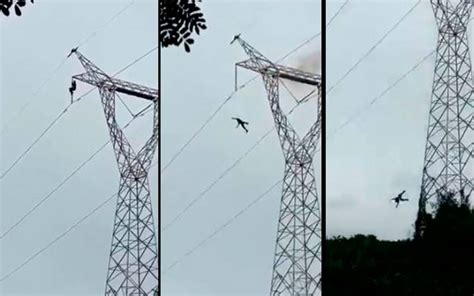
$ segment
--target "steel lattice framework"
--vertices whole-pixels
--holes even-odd
[[[159,101],[158,90],[113,78],[109,76],[80,53],[75,51],[77,57],[87,72],[72,77],[75,79],[99,88],[102,103],[121,178],[118,194],[107,278],[105,295],[130,295],[151,296],[156,294],[159,288],[158,273],[158,253],[148,176],[154,154],[157,148],[159,133]],[[122,93],[153,102],[154,108],[154,121],[152,135],[138,153],[134,151],[116,120],[115,101],[117,93]]]
[[[473,190],[474,160],[473,156],[474,140],[474,106],[473,81],[468,39],[468,25],[473,5],[471,0],[442,0],[431,0],[434,13],[437,22],[439,34],[434,79],[426,145],[422,182],[419,203],[419,213],[416,228],[416,234],[422,236],[427,212],[435,206],[436,198],[441,195],[453,194],[456,199],[464,204],[469,204],[469,197]]]
[[[236,37],[250,59],[236,64],[239,66],[256,72],[262,75],[284,156],[285,165],[280,213],[278,225],[276,244],[270,295],[315,295],[321,284],[321,229],[320,208],[316,185],[313,159],[320,136],[322,115],[321,108],[321,76],[305,72],[273,63],[240,38]],[[281,109],[279,99],[279,82],[281,78],[317,87],[318,92],[318,102],[317,119],[303,139],[301,140]]]

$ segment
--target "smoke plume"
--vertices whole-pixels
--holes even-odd
[[[302,56],[298,59],[297,69],[307,72],[320,74],[321,70],[321,52],[319,51],[315,51],[317,52],[312,52]]]

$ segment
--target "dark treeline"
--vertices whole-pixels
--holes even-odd
[[[326,274],[323,283],[326,296],[335,295],[387,295],[408,296],[412,295],[449,296],[474,296],[474,211],[465,205],[460,205],[450,198],[445,198],[440,202],[436,211],[432,218],[428,221],[425,233],[422,238],[397,241],[381,241],[372,235],[357,235],[350,238],[335,237],[327,241],[325,266]]]

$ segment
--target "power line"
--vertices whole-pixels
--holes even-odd
[[[64,58],[52,72],[43,82],[40,86],[33,94],[32,98],[22,105],[16,115],[13,116],[2,129],[0,133],[0,135],[4,135],[2,134],[7,130],[11,123],[21,116],[21,115],[24,111],[32,102],[48,82],[54,77],[56,73],[60,70],[67,60],[67,58]]]
[[[245,207],[237,213],[225,223],[190,250],[168,267],[164,272],[165,274],[171,269],[181,262],[182,260],[191,255],[197,250],[213,238],[246,212],[266,196],[278,185],[283,181],[280,180],[273,185],[251,202]]]
[[[35,211],[45,202],[74,177],[74,176],[90,162],[111,142],[109,140],[105,143],[89,157],[84,161],[70,174],[38,202],[29,210],[18,220],[3,233],[0,236],[0,240],[2,239],[21,224],[21,223]],[[133,121],[140,116],[142,116],[152,110],[148,108],[151,106],[149,105],[141,111],[128,122],[124,127],[124,129],[128,128]]]
[[[328,22],[326,26],[327,27],[333,22],[342,11],[347,4],[348,4],[349,0],[346,0],[339,8],[333,16]]]
[[[379,100],[383,97],[403,80],[413,72],[422,64],[428,60],[437,50],[433,50],[425,56],[418,62],[408,71],[400,77],[393,83],[372,100],[364,107],[350,117],[343,123],[330,134],[333,136],[358,117],[367,110]]]
[[[75,223],[65,231],[59,235],[49,243],[42,248],[24,261],[24,262],[19,265],[2,278],[0,278],[0,282],[2,282],[20,270],[25,266],[43,253],[59,241],[85,221],[89,218],[100,209],[108,203],[115,197],[117,196],[117,192],[108,198],[91,211],[84,216]],[[156,162],[151,166],[153,167],[157,166],[158,162]]]
[[[33,101],[36,97],[46,85],[48,83],[49,83],[59,70],[60,70],[67,60],[67,58],[64,58],[40,86],[33,94],[31,98],[24,104],[20,108],[20,109],[5,126],[0,133],[1,136],[6,131],[12,122],[19,118],[21,115]],[[137,0],[133,0],[124,8],[110,18],[106,23],[90,34],[86,39],[81,42],[78,47],[80,47],[89,41],[92,37],[96,35],[98,31],[103,29],[107,26],[112,22],[133,4]]]
[[[275,183],[268,189],[245,207],[224,224],[189,251],[183,256],[166,269],[165,273],[179,263],[184,259],[194,253],[198,249],[204,245],[218,234],[221,232],[241,216],[275,188],[282,181],[280,180]],[[0,283],[19,270],[53,245],[62,238],[64,237],[76,227],[83,222],[99,209],[117,195],[115,194],[107,199],[107,200],[85,216],[58,237],[28,259],[0,280]],[[432,51],[413,67],[399,78],[396,82],[391,85],[372,101],[371,104],[378,100],[382,97],[404,79],[430,57],[436,51]],[[153,167],[157,165],[157,162],[154,162]]]
[[[0,181],[22,160],[28,153],[45,135],[61,118],[68,110],[69,106],[59,113],[59,114],[47,127],[40,135],[40,136],[35,139],[27,148],[12,164],[0,177]]]
[[[130,2],[123,8],[115,14],[105,23],[101,26],[99,27],[92,33],[81,42],[79,43],[78,47],[81,47],[96,35],[97,35],[98,32],[106,27],[122,14],[132,6],[136,1],[137,0],[133,0]]]
[[[327,94],[328,94],[335,88],[350,74],[359,66],[361,62],[365,60],[387,37],[408,17],[421,2],[421,0],[418,0],[415,4],[415,5],[410,8],[382,37],[349,69],[346,73],[337,80],[335,84],[328,89]]]
[[[266,133],[248,150],[240,157],[215,180],[200,194],[195,198],[174,218],[163,229],[164,232],[167,229],[178,220],[195,204],[217,184],[226,175],[241,162],[241,160],[247,156],[252,151],[269,135],[274,128],[273,128]],[[427,56],[419,63],[408,73],[403,76],[382,93],[379,97],[372,101],[371,104],[375,103],[375,101],[382,97],[402,80],[428,58]],[[397,25],[388,32],[378,43],[380,44],[382,40],[383,41]],[[292,93],[284,83],[283,85],[296,101],[296,97]],[[420,3],[418,2],[415,6],[411,8],[409,12],[400,20],[402,20]],[[352,116],[341,128],[342,128],[354,119]],[[349,1],[346,1],[339,10],[336,14],[337,15],[347,3]],[[295,107],[288,113],[290,114],[294,111]],[[372,50],[378,45],[376,44]],[[363,58],[358,61],[362,61],[364,57]],[[399,24],[401,21],[396,23]],[[355,65],[360,64],[359,62]],[[364,55],[367,56],[368,54]],[[308,97],[309,95],[305,96]],[[298,105],[294,106],[297,107]]]
[[[171,158],[161,170],[161,173],[164,173],[169,166],[176,160],[193,141],[205,128],[214,118],[221,110],[232,98],[237,92],[244,88],[258,77],[258,75],[255,75],[237,88],[220,104],[217,108],[193,134],[178,150]],[[319,32],[309,38],[278,60],[277,59],[277,63],[281,62],[293,54],[306,45],[320,36],[322,32]],[[337,17],[348,3],[349,0],[346,0],[341,6],[338,10],[329,21],[326,25],[328,28],[330,25]]]
[[[29,152],[51,129],[64,115],[68,110],[74,103],[78,102],[91,93],[96,88],[91,88],[91,89],[72,102],[71,104],[58,114],[58,115],[47,127],[28,147],[13,163],[0,177],[0,181],[10,173],[10,172]],[[113,77],[125,71],[137,63],[150,54],[154,51],[158,49],[158,45],[142,55],[138,58],[127,65],[117,72],[111,77]]]
[[[202,246],[213,238],[219,233],[227,227],[252,207],[283,180],[279,180],[266,190],[265,193],[259,196],[254,200],[246,206],[246,207],[220,227],[214,232],[194,247],[179,259],[169,266],[165,272],[169,270],[179,263],[184,259],[189,256]],[[367,109],[377,101],[383,97],[391,90],[418,68],[422,64],[437,51],[433,50],[429,54],[425,56],[417,63],[392,84],[390,85],[370,102],[369,106],[365,107]],[[336,134],[339,130],[345,127],[359,115],[363,112],[359,112],[354,116],[353,116],[336,130],[332,135]]]
[[[248,80],[235,89],[217,108],[193,134],[178,150],[161,170],[161,174],[174,162],[193,141],[205,128],[214,118],[228,102],[232,99],[234,95],[253,81],[259,76],[255,75],[254,77]],[[295,49],[291,51],[278,61],[279,62],[285,59],[296,52],[299,49],[313,40],[321,34],[318,33],[306,40],[300,45]]]
[[[229,173],[245,158],[253,151],[255,150],[257,146],[261,144],[271,133],[275,129],[274,125],[272,128],[267,131],[264,135],[260,137],[258,141],[253,145],[243,154],[227,168],[212,182],[198,195],[187,204],[185,208],[177,215],[167,224],[163,228],[163,232],[164,232],[175,223],[190,209],[200,200],[213,188]],[[302,102],[309,98],[315,91],[315,89],[298,101]],[[295,109],[301,104],[297,103],[288,113],[288,115],[292,114]],[[289,93],[294,96],[291,92]],[[296,98],[294,99],[298,102]]]

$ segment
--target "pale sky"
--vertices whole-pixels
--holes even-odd
[[[158,45],[158,2],[149,0],[137,0],[109,25],[102,27],[114,15],[132,1],[46,1],[26,5],[23,17],[0,17],[0,56],[1,146],[0,172],[4,171],[70,102],[68,90],[72,76],[84,72],[76,58],[70,58],[52,77],[51,74],[71,50],[92,33],[97,32],[80,49],[84,55],[108,73],[113,74],[145,53]],[[98,92],[96,90],[71,108],[0,183],[0,233],[7,229],[109,139]],[[92,295],[96,296],[104,294],[115,206],[114,199],[48,250],[0,284],[0,295]],[[0,279],[67,229],[118,190],[119,178],[113,150],[109,145],[19,226],[0,241]],[[158,88],[158,50],[151,54],[117,77],[154,88]],[[152,133],[152,117],[150,112],[146,117],[136,120],[126,131],[134,147],[139,148]],[[149,176],[156,220],[158,193],[156,165]],[[145,104],[122,94],[127,104],[137,113]],[[127,122],[130,118],[129,113],[118,102],[119,122]],[[18,119],[13,119],[23,104],[29,100],[33,101]],[[78,82],[78,96],[90,88]],[[47,78],[51,78],[41,91],[34,97],[35,92]]]

